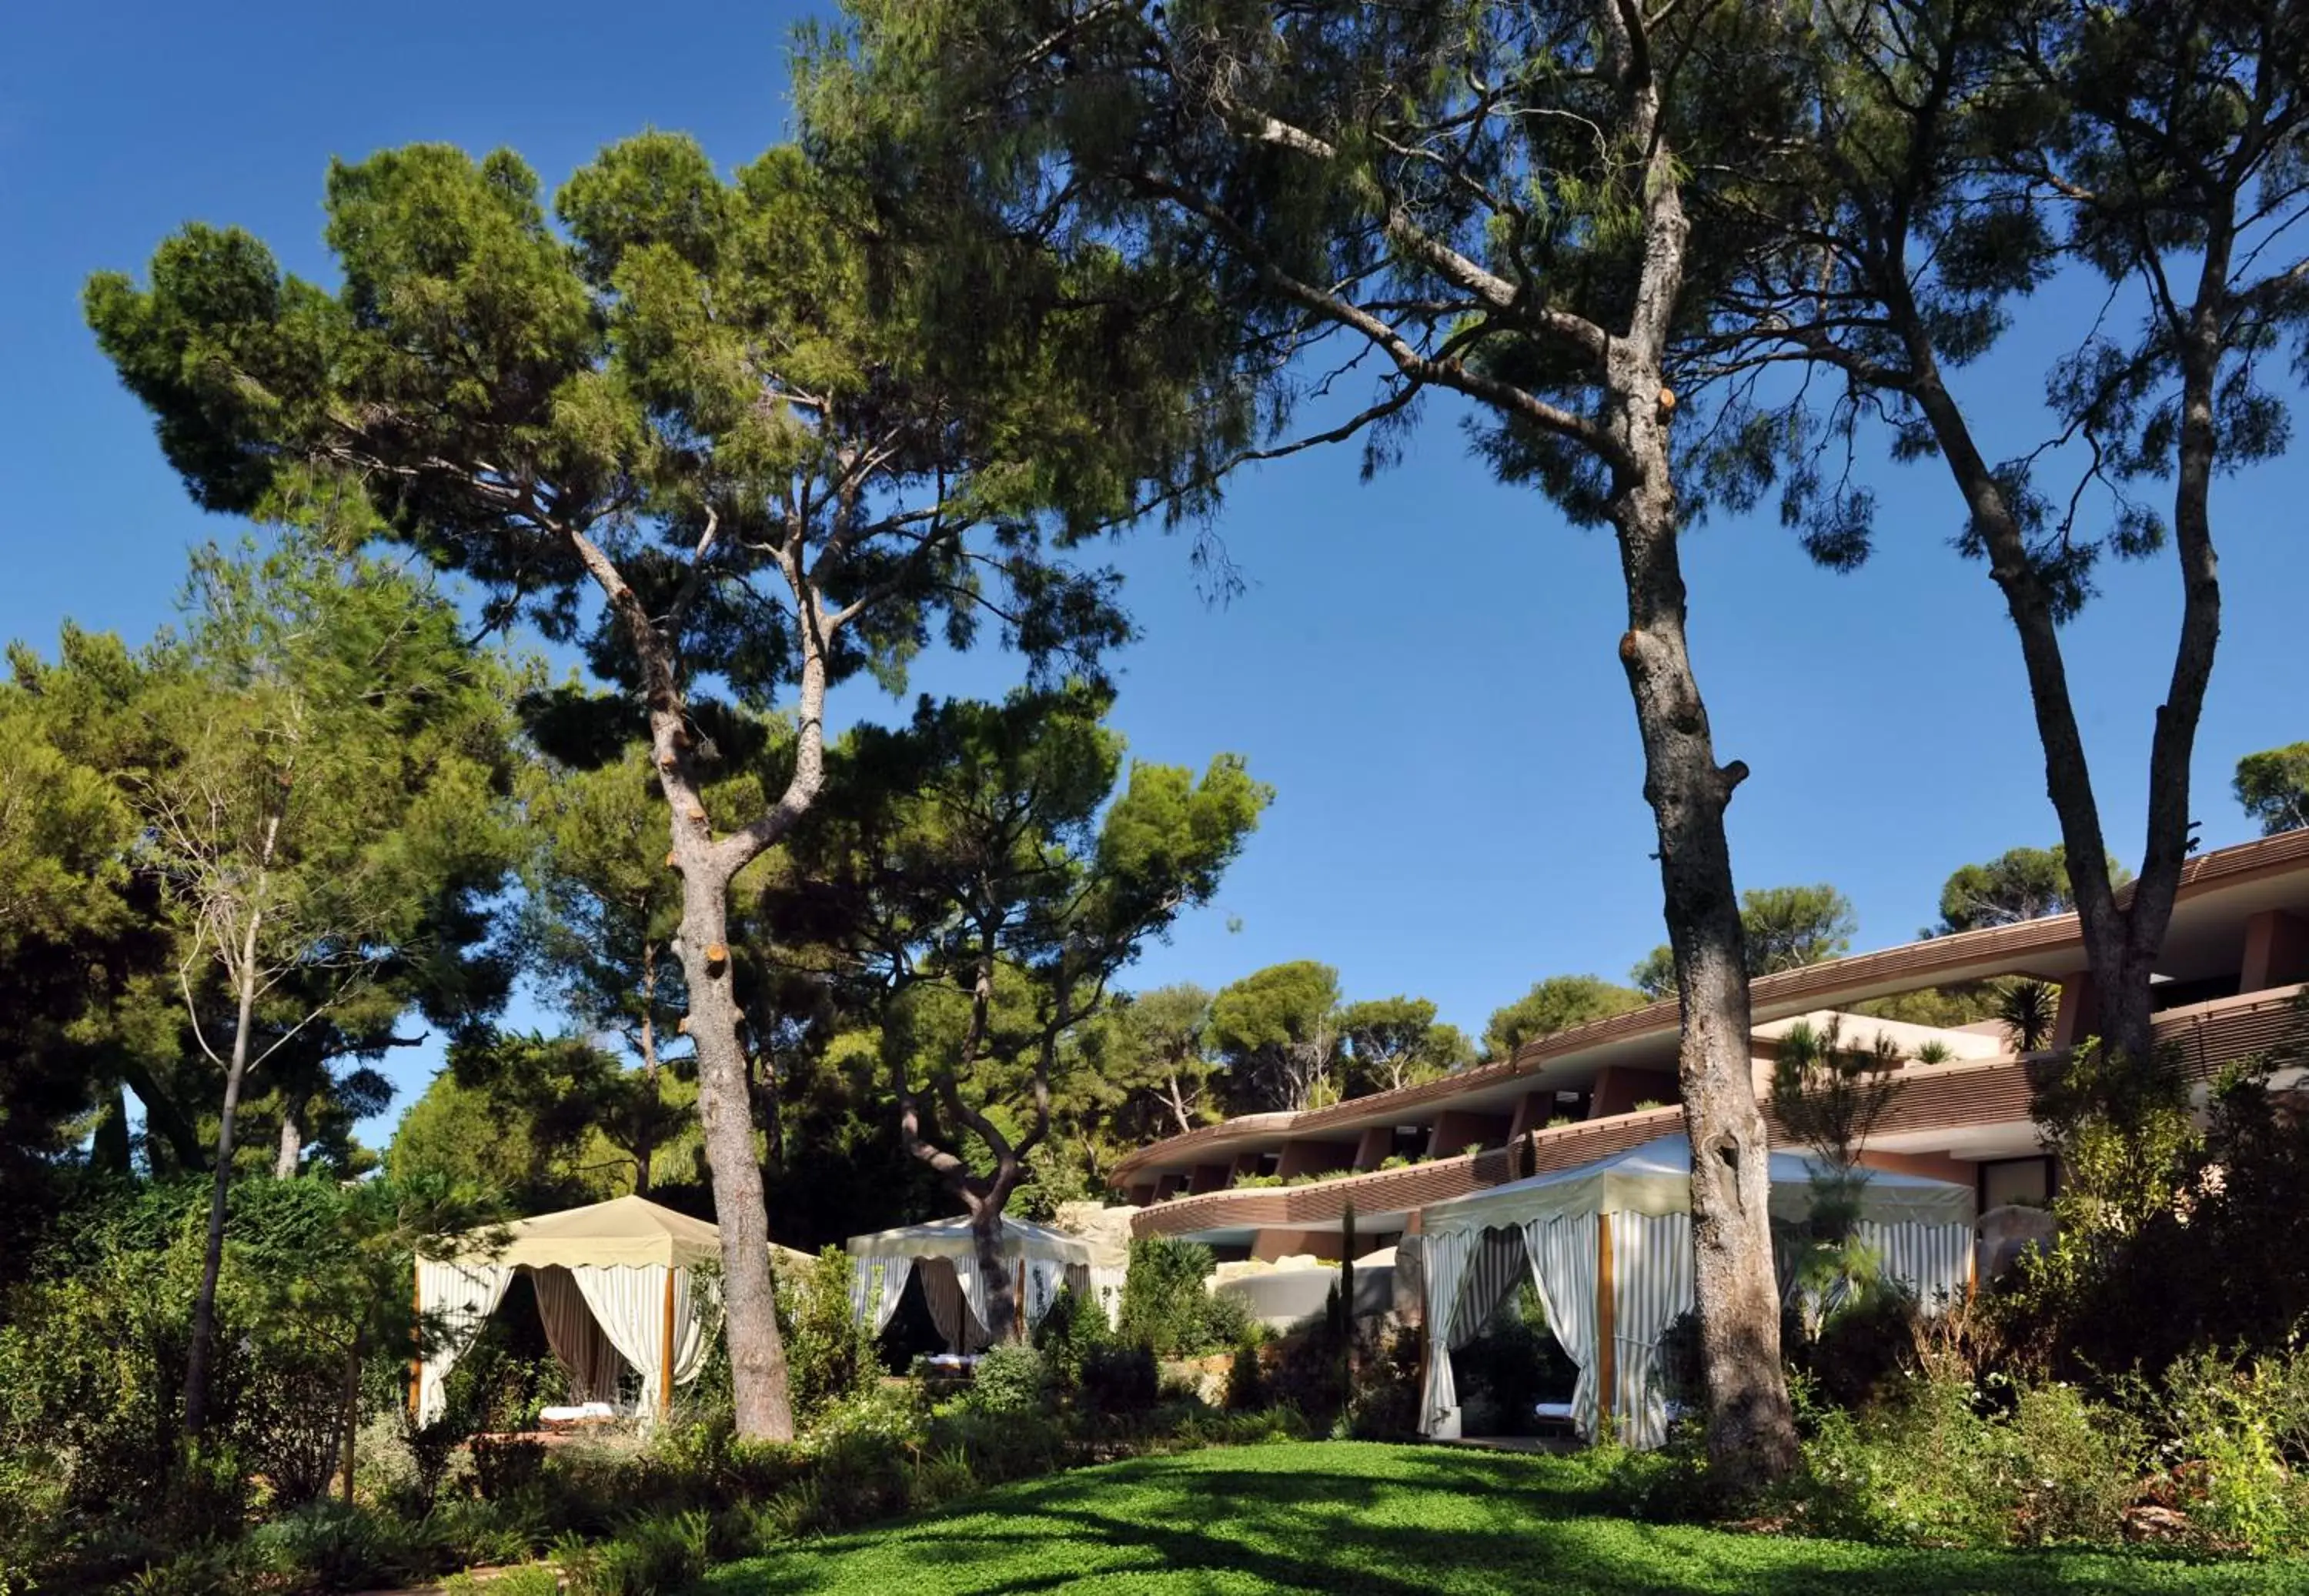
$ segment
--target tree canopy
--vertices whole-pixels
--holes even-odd
[[[2263,836],[2309,826],[2309,742],[2299,742],[2246,755],[2237,763],[2232,791],[2248,816],[2261,826]]]
[[[1337,1016],[1341,996],[1336,969],[1316,962],[1302,960],[1266,967],[1223,988],[1213,998],[1209,1025],[1211,1040],[1226,1062],[1229,1097],[1234,1112],[1307,1109],[1337,1099],[1333,1073],[1339,1037]]]
[[[1548,977],[1535,984],[1525,996],[1495,1011],[1485,1027],[1483,1048],[1483,1057],[1492,1060],[1509,1059],[1525,1044],[1570,1027],[1635,1008],[1651,999],[1644,992],[1615,985],[1592,974]]]
[[[831,686],[864,672],[893,686],[931,640],[965,647],[988,623],[1041,669],[1094,671],[1099,652],[1128,634],[1109,572],[1077,568],[1057,548],[1130,511],[1140,465],[1197,414],[1173,342],[1135,336],[1144,314],[1112,253],[1056,254],[1032,236],[910,228],[875,190],[780,147],[723,179],[690,139],[649,133],[608,148],[560,188],[550,226],[536,175],[515,156],[419,144],[331,167],[324,196],[338,291],[288,276],[246,232],[193,224],[160,246],[143,287],[115,272],[91,278],[84,299],[100,346],[155,418],[161,447],[206,508],[309,519],[396,539],[483,584],[498,618],[523,615],[626,691],[644,717],[681,894],[679,954],[724,1252],[726,1322],[741,1428],[751,1436],[791,1436],[749,1086],[752,1062],[730,953],[729,884],[813,809],[825,781],[824,703]],[[705,798],[722,757],[701,686],[760,712],[788,694],[796,742],[783,786],[744,817],[716,817]]]
[[[1430,1000],[1400,996],[1351,1003],[1339,1011],[1336,1024],[1344,1048],[1342,1096],[1351,1097],[1395,1089],[1439,1077],[1474,1061],[1474,1048],[1457,1027],[1437,1021],[1437,1005]]]
[[[1831,884],[1750,889],[1741,894],[1741,914],[1745,932],[1746,971],[1751,979],[1840,957],[1849,953],[1858,920],[1851,902]],[[1649,999],[1669,996],[1674,990],[1674,968],[1670,948],[1662,945],[1632,969],[1630,980]]]
[[[1984,863],[1963,866],[1949,876],[1940,897],[1941,922],[1930,934],[1941,935],[2037,919],[2067,911],[2074,902],[2063,844],[2048,848],[2018,847]],[[2112,857],[2106,863],[2112,879],[2122,884],[2130,874]]]

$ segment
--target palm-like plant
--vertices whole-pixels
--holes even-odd
[[[2058,994],[2049,983],[2035,980],[2021,980],[2013,984],[2000,996],[1996,1016],[2004,1030],[2008,1042],[2017,1055],[2043,1051],[2051,1042],[2057,1017]]]

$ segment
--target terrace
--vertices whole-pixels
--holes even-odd
[[[1337,1255],[1345,1208],[1353,1203],[1359,1236],[1375,1244],[1416,1225],[1423,1205],[1530,1174],[1591,1161],[1651,1138],[1676,1122],[1678,1015],[1673,1003],[1659,1003],[1538,1040],[1508,1058],[1427,1083],[1299,1112],[1242,1116],[1144,1148],[1119,1164],[1115,1181],[1143,1211],[1134,1222],[1137,1235],[1194,1238],[1229,1255]],[[2028,1068],[2091,1031],[2095,1006],[2075,916],[2064,915],[1924,941],[1761,978],[1753,984],[1753,1052],[1761,1083],[1787,1028],[1877,997],[2018,974],[2056,985],[2061,997],[2050,1051],[2016,1057],[1993,1022],[1946,1030],[1846,1014],[1847,1037],[1890,1033],[1910,1056],[1927,1040],[1940,1042],[1945,1061],[1904,1068],[1907,1084],[1870,1146],[1872,1163],[1978,1184],[1984,1205],[2042,1194],[2053,1178],[2028,1115]],[[2309,833],[2293,833],[2204,855],[2190,862],[2160,970],[2160,1039],[2181,1048],[2200,1080],[2236,1060],[2302,1037],[2294,993],[2309,976]]]

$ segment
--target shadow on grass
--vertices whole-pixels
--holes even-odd
[[[1794,1596],[1907,1596],[1913,1592],[2053,1592],[2137,1596],[2167,1591],[2238,1596],[2309,1590],[2304,1569],[2195,1566],[2112,1556],[1909,1552],[1846,1544],[1641,1524],[1612,1516],[1590,1474],[1511,1455],[1317,1444],[1144,1460],[1009,1486],[937,1516],[846,1534],[718,1572],[705,1587],[719,1596],[802,1596],[802,1592],[888,1591],[977,1596],[1106,1585],[1131,1591],[1316,1591],[1405,1596],[1426,1592],[1774,1592]]]

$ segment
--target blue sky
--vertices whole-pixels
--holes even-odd
[[[1362,486],[1352,450],[1320,451],[1267,467],[1237,484],[1216,529],[1250,585],[1224,608],[1203,601],[1183,539],[1137,532],[1111,548],[1145,637],[1124,655],[1118,718],[1139,757],[1199,764],[1216,750],[1241,751],[1279,798],[1216,903],[1145,959],[1136,980],[1223,982],[1268,962],[1311,956],[1337,965],[1350,996],[1424,994],[1469,1031],[1543,974],[1589,970],[1617,979],[1663,935],[1635,727],[1613,649],[1624,616],[1610,540],[1569,529],[1535,496],[1492,486],[1438,407],[1396,470]],[[91,269],[138,269],[161,235],[188,219],[248,226],[300,272],[326,275],[318,199],[325,160],[420,138],[519,149],[551,185],[606,142],[649,125],[693,132],[725,164],[750,157],[785,128],[784,31],[806,8],[757,4],[681,20],[584,0],[476,5],[412,0],[382,12],[267,3],[196,7],[125,4],[17,8],[0,51],[0,635],[49,645],[63,617],[140,637],[168,618],[187,545],[238,531],[193,509],[82,325],[75,296]],[[1906,940],[1932,916],[1941,881],[1957,864],[2055,836],[2014,642],[1987,575],[1948,548],[1959,506],[1938,466],[1879,470],[1887,513],[1879,557],[1853,577],[1816,571],[1771,517],[1708,526],[1687,540],[1694,645],[1721,752],[1752,767],[1731,812],[1735,867],[1743,885],[1832,880],[1857,903],[1863,947]],[[2247,835],[2227,787],[2239,754],[2306,736],[2300,633],[2309,569],[2300,512],[2309,479],[2298,454],[2221,484],[2215,502],[2227,601],[2222,657],[2200,738],[2195,809],[2213,846]],[[2178,615],[2177,578],[2166,561],[2115,569],[2066,643],[2113,845],[2138,854],[2147,742]],[[1967,377],[1995,445],[2034,443],[2038,373],[2097,296],[2071,283],[2041,295],[1997,359]],[[932,692],[999,692],[1015,662],[986,655],[930,663],[913,685]],[[420,1087],[429,1061],[402,1058],[394,1073]],[[853,693],[849,713],[886,709]]]

